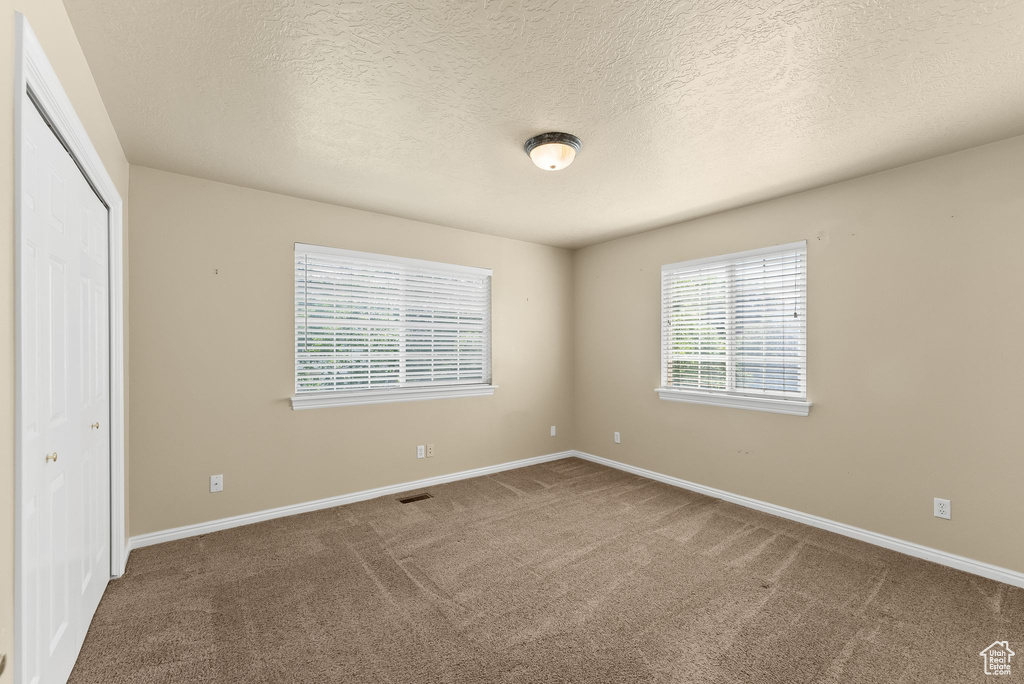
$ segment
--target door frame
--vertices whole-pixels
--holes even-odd
[[[25,283],[22,265],[24,255],[23,202],[24,170],[22,141],[25,107],[37,107],[108,209],[109,330],[110,464],[110,575],[114,579],[124,574],[129,551],[126,530],[125,479],[125,407],[123,237],[123,202],[32,29],[24,14],[15,12],[14,129],[15,317],[15,578],[15,643],[14,658],[15,684],[20,684],[24,601],[22,590],[24,529],[21,511],[24,491],[22,416],[24,395],[22,366],[25,337],[23,326]]]

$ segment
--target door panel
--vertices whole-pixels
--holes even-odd
[[[109,383],[108,271],[107,267],[108,233],[106,208],[97,200],[79,205],[79,227],[78,258],[81,288],[79,384],[81,388],[79,407],[82,417],[79,425],[82,459],[80,481],[81,554],[82,574],[79,590],[83,611],[91,620],[110,575],[109,530]],[[84,178],[78,175],[79,193],[96,198]]]
[[[22,522],[21,592],[23,633],[21,659],[25,682],[40,684],[66,683],[110,574],[109,555],[109,362],[107,242],[107,212],[75,163],[38,112],[30,103],[22,120],[23,149],[21,296],[22,447],[20,455]]]
[[[68,542],[66,474],[62,471],[48,483],[48,489],[45,501],[50,513],[48,535],[50,560],[49,564],[50,576],[46,584],[49,593],[47,603],[51,612],[46,626],[47,650],[50,657],[61,653],[65,635],[72,620],[71,609],[71,586],[70,567],[66,560]]]
[[[48,430],[53,430],[62,426],[67,420],[68,399],[67,394],[68,375],[67,360],[68,342],[67,297],[68,265],[57,257],[51,254],[48,260],[47,284],[46,324],[47,336],[45,351],[48,363],[47,373],[49,388],[47,399],[48,415]]]

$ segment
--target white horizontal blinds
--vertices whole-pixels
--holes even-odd
[[[296,393],[301,393],[490,383],[490,271],[296,244],[295,257]]]
[[[769,395],[803,399],[806,395],[806,244],[802,242],[762,250],[664,266],[662,270],[662,366],[664,387],[760,396]]]

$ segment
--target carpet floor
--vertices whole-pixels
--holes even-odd
[[[133,551],[126,577],[109,584],[70,681],[75,684],[241,683],[511,683],[749,682],[753,683],[850,682],[881,683],[986,681],[979,653],[993,641],[1006,639],[1021,654],[1009,681],[1024,677],[1024,591],[585,461],[568,459],[431,488],[432,499],[404,505],[389,497],[243,527]]]

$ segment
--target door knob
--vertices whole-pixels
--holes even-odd
[[[89,426],[93,429],[98,429],[100,428],[100,424],[99,422],[95,422]]]
[[[58,458],[58,456],[57,452],[54,452],[54,453],[46,455],[46,461],[49,462],[51,461],[56,462]]]

